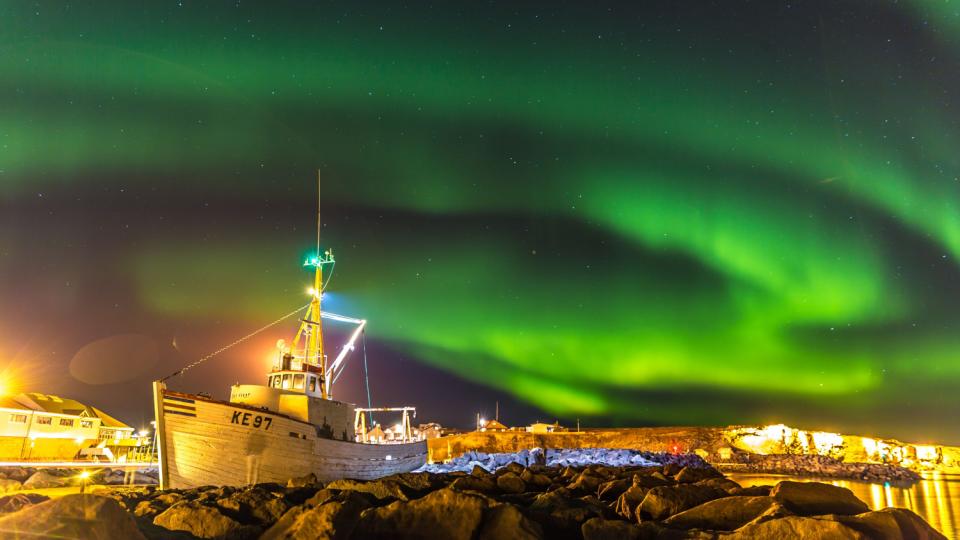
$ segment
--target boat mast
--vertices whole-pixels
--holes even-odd
[[[327,361],[323,349],[322,316],[321,303],[324,283],[323,278],[323,266],[328,265],[333,266],[334,260],[332,250],[327,250],[321,254],[320,249],[320,230],[321,226],[320,209],[320,179],[318,170],[317,242],[315,255],[304,262],[304,267],[314,267],[314,285],[308,291],[312,298],[306,316],[302,321],[293,343],[291,350],[297,352],[300,338],[305,336],[304,353],[303,362],[319,368],[321,395],[323,399],[329,399],[326,377],[327,371]]]

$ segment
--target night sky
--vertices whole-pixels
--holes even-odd
[[[670,1],[602,5],[582,2],[399,4],[395,2],[187,2],[6,2],[0,5],[0,366],[19,390],[58,393],[97,405],[139,427],[151,419],[150,382],[308,302],[309,273],[300,265],[314,247],[317,169],[322,180],[323,243],[339,260],[324,303],[328,310],[369,319],[367,353],[375,405],[419,405],[419,420],[466,427],[500,401],[502,419],[511,424],[558,419],[597,426],[779,422],[802,427],[960,444],[960,76],[960,3],[943,1],[680,2]],[[226,397],[232,382],[262,382],[277,339],[293,337],[296,320],[266,332],[170,382],[172,388]],[[337,398],[365,403],[360,349],[336,389]]]

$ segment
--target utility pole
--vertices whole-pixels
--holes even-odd
[[[499,401],[496,401],[495,416],[496,421],[500,422],[499,421]]]

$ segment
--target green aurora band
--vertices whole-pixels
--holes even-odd
[[[199,201],[247,201],[232,221],[214,226],[216,242],[183,228],[140,241],[125,260],[146,310],[171,318],[236,317],[251,326],[285,312],[302,300],[296,257],[308,246],[312,170],[320,167],[328,216],[324,241],[337,251],[340,266],[330,291],[344,300],[344,310],[371,318],[371,334],[429,364],[508,391],[551,413],[626,422],[707,423],[762,421],[835,425],[958,440],[960,432],[937,426],[939,420],[960,414],[960,397],[949,389],[960,382],[960,317],[957,312],[960,245],[960,131],[956,109],[959,22],[954,4],[920,0],[906,6],[840,1],[834,18],[814,9],[744,6],[763,26],[719,20],[708,10],[656,19],[634,12],[595,13],[567,6],[542,17],[530,6],[485,17],[478,11],[420,14],[382,9],[318,9],[309,16],[286,15],[283,9],[185,6],[160,13],[119,7],[109,15],[57,6],[1,6],[0,203],[16,204],[42,191],[69,191],[79,185],[118,186],[159,182]],[[251,208],[266,199],[292,204],[303,217],[297,232],[264,230]],[[848,33],[840,13],[876,17],[864,32]],[[911,38],[888,42],[886,36],[905,27]],[[351,212],[384,218],[351,223]]]

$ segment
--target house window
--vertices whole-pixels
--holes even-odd
[[[89,420],[81,420],[81,427],[84,428],[92,428],[93,426],[93,421]]]
[[[41,416],[37,417],[36,423],[42,425],[51,425],[52,423],[52,417],[46,416]]]
[[[27,415],[21,414],[11,414],[10,417],[10,422],[13,423],[26,423],[27,421]]]
[[[293,389],[304,389],[304,374],[296,374],[293,378]]]
[[[74,421],[73,419],[65,418],[61,418],[59,421],[59,425],[62,426],[73,427],[74,425]]]

